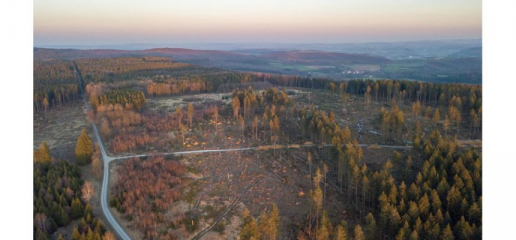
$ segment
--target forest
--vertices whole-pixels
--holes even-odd
[[[79,166],[89,164],[92,160],[93,156],[93,146],[85,130],[83,130],[78,138],[75,152],[76,156],[76,163],[72,163],[68,160],[55,159],[46,141],[43,141],[39,147],[34,150],[33,165],[33,209],[34,221],[33,225],[34,233],[34,239],[43,240],[47,239],[100,240],[115,240],[114,235],[106,229],[101,220],[94,215],[91,202],[95,192],[91,182],[84,181],[82,174],[84,173]],[[71,236],[63,236],[63,230],[69,226],[74,226],[73,231],[69,233]],[[92,171],[98,171],[98,158],[94,161]]]
[[[54,60],[50,61],[34,61],[34,92],[33,98],[35,111],[47,111],[48,108],[57,107],[75,100],[79,98],[79,88],[73,64],[71,62],[58,60]]]
[[[346,145],[338,144],[332,150],[332,166],[337,166],[337,171],[316,169],[313,179],[314,186],[310,192],[312,205],[307,222],[298,232],[296,239],[389,239],[480,239],[482,235],[481,225],[482,189],[481,155],[473,149],[460,149],[453,138],[443,138],[437,130],[422,143],[420,148],[414,148],[411,155],[404,157],[395,152],[392,160],[388,158],[380,170],[372,170],[362,159],[361,148],[349,141]],[[354,227],[344,219],[329,220],[327,214],[322,207],[325,200],[323,195],[332,180],[338,183],[338,187],[342,192],[341,197],[352,206],[351,210],[356,217]]]
[[[109,205],[121,215],[120,220],[145,239],[174,239],[180,236],[201,236],[209,231],[216,231],[222,239],[237,230],[240,239],[479,239],[482,235],[482,150],[463,143],[482,138],[482,85],[442,84],[402,80],[386,80],[357,79],[346,81],[335,81],[330,79],[256,73],[241,73],[180,63],[164,57],[124,57],[99,59],[78,59],[74,62],[43,62],[34,70],[42,89],[69,84],[76,87],[73,98],[44,90],[43,98],[35,102],[35,111],[45,111],[79,99],[74,64],[84,80],[84,96],[92,110],[87,112],[88,120],[97,125],[109,156],[140,154],[148,156],[119,161],[113,166],[117,174],[109,198]],[[74,238],[103,239],[107,232],[101,221],[93,216],[81,192],[85,185],[77,165],[53,159],[45,143],[34,152],[35,191],[35,238],[48,239],[57,229],[75,220],[81,221],[73,233]],[[98,175],[101,171],[99,151],[83,130],[75,152],[78,166],[94,165]],[[252,148],[255,153],[205,158],[201,156],[180,158],[151,155],[177,151]],[[258,195],[274,184],[288,188],[277,193],[295,197],[296,208],[269,195]],[[263,186],[247,188],[262,179],[267,179]],[[178,213],[176,207],[185,205],[187,210]],[[232,170],[238,163],[246,166],[237,171]],[[242,221],[238,224],[232,222],[236,216]],[[227,165],[226,161],[236,161],[235,166]],[[209,162],[217,158],[220,165]]]
[[[161,224],[164,222],[168,224],[180,224],[182,217],[171,218],[165,211],[176,201],[181,197],[181,184],[182,180],[180,176],[185,172],[185,167],[175,161],[166,160],[162,157],[156,157],[151,159],[141,160],[137,158],[125,161],[119,168],[119,176],[116,185],[113,190],[113,196],[110,201],[110,205],[122,213],[125,218],[130,219],[132,226],[142,231],[146,239],[167,239],[174,238],[174,235],[163,230]]]
[[[109,239],[108,237],[111,233],[107,232],[102,222],[93,215],[91,207],[89,203],[88,186],[81,178],[81,171],[77,166],[66,161],[45,161],[41,158],[38,158],[34,165],[34,204],[33,208],[34,216],[34,238],[39,240],[50,239],[50,235],[56,231],[58,227],[66,226],[76,219],[80,221],[79,226],[74,229],[72,237],[75,240],[85,239],[92,240]],[[57,239],[65,239],[60,234]]]

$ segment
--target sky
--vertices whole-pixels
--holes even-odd
[[[482,0],[303,0],[106,0],[34,0],[34,46],[55,45],[92,45],[150,43],[154,44],[177,43],[239,43],[262,42],[291,43],[337,43],[461,39],[480,39],[482,35]]]

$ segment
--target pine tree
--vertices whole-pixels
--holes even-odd
[[[85,165],[89,164],[92,160],[93,148],[91,140],[87,134],[85,129],[83,129],[77,141],[76,149],[75,150],[75,154],[78,166],[79,165]]]
[[[440,120],[440,113],[438,109],[435,109],[432,119],[432,121],[434,125],[434,127],[436,127]]]
[[[334,240],[347,240],[348,238],[346,230],[342,225],[338,225],[336,231],[334,235]]]
[[[330,237],[329,230],[326,224],[320,224],[320,226],[318,230],[317,231],[316,236],[316,240],[329,240],[329,235]],[[323,214],[323,217],[325,217],[325,214]]]
[[[94,175],[98,178],[100,178],[102,173],[103,167],[102,163],[99,156],[98,156],[99,154],[97,153],[92,156],[92,168],[91,170]]]
[[[82,202],[77,198],[76,198],[72,201],[71,208],[71,215],[73,219],[77,219],[83,216],[83,213],[84,211]]]
[[[332,82],[330,82],[328,86],[328,87],[330,90],[332,94],[332,96],[334,96],[336,88],[336,85]]]
[[[307,159],[309,167],[309,170],[310,180],[312,180],[312,169],[311,171],[312,165],[312,155],[310,151],[308,151],[307,154]]]
[[[280,232],[281,228],[281,221],[278,208],[276,204],[277,203],[274,203],[268,217],[270,232],[270,239],[276,239]]]
[[[445,240],[453,240],[454,238],[454,236],[450,226],[450,224],[448,224],[444,230],[442,234],[442,239]]]
[[[189,126],[192,126],[193,119],[195,112],[194,107],[192,103],[190,103],[188,104],[187,113],[189,121]]]
[[[239,235],[240,239],[245,240],[255,239],[259,239],[259,235],[260,233],[258,230],[258,225],[256,221],[250,214],[249,209],[245,208],[242,214],[243,220],[244,218],[244,223],[240,231]]]
[[[219,107],[215,106],[213,115],[213,119],[215,123],[216,127],[216,131],[218,128],[218,119],[219,117],[218,108]]]
[[[38,149],[34,151],[34,161],[37,163],[50,163],[51,159],[50,151],[46,141],[43,141]]]
[[[73,240],[80,240],[81,236],[76,226],[73,230],[72,237]]]
[[[87,240],[94,240],[94,236],[95,236],[93,231],[88,227],[88,232],[86,236],[87,236]]]
[[[405,228],[401,228],[401,230],[400,228],[395,238],[397,240],[405,240],[406,238],[406,234],[407,236],[406,230]]]
[[[239,113],[240,108],[241,104],[238,97],[235,96],[232,101],[233,112],[235,119],[238,119]]]
[[[416,230],[414,230],[411,234],[410,236],[410,240],[419,240],[419,236]]]
[[[430,205],[428,197],[426,193],[425,193],[421,199],[419,200],[418,205],[419,210],[421,215],[426,217],[428,214],[430,209]]]
[[[264,238],[266,238],[271,235],[269,233],[270,230],[269,225],[268,216],[265,210],[261,210],[263,211],[261,212],[258,224],[258,229]]]
[[[374,240],[378,239],[377,234],[377,229],[376,222],[372,213],[368,213],[365,220],[366,223],[365,232],[368,240]]]
[[[36,234],[34,238],[36,240],[47,240],[49,239],[48,235],[39,228],[36,229]]]
[[[182,110],[181,106],[178,106],[176,109],[176,116],[178,121],[178,125],[181,124],[182,120]]]
[[[253,128],[253,135],[255,139],[258,139],[258,117],[256,116],[255,115],[252,126]]]
[[[43,100],[42,104],[43,104],[45,112],[45,115],[46,117],[46,113],[49,105],[49,102],[46,96]]]
[[[354,234],[355,240],[365,240],[365,237],[363,232],[361,226],[357,224],[354,229]]]

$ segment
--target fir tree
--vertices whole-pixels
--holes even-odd
[[[76,149],[75,150],[75,154],[78,166],[79,165],[86,165],[90,163],[92,159],[93,149],[92,143],[85,129],[83,129],[77,141]]]
[[[34,151],[34,161],[37,163],[48,163],[51,161],[51,157],[49,148],[46,142],[47,141],[43,141],[38,149]]]
[[[361,226],[357,224],[354,229],[354,234],[355,240],[365,240],[365,237],[363,232]]]
[[[335,235],[334,239],[337,240],[346,240],[348,239],[346,230],[342,225],[338,225],[336,231],[334,235]]]

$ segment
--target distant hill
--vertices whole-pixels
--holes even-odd
[[[470,48],[461,50],[455,53],[451,54],[451,57],[482,57],[482,47],[477,47],[473,48]]]
[[[340,80],[363,78],[369,78],[376,79],[380,78],[407,79],[437,82],[455,82],[480,84],[482,80],[482,58],[477,56],[481,56],[481,48],[469,48],[456,52],[449,57],[439,58],[424,58],[395,60],[384,57],[365,54],[334,52],[314,50],[281,50],[261,49],[242,51],[200,50],[181,48],[155,48],[142,50],[90,49],[86,50],[34,48],[34,59],[38,60],[92,58],[152,56],[168,57],[178,61],[203,66],[247,72],[260,72],[278,74],[296,75],[310,77],[325,77]]]
[[[353,54],[332,52],[320,51],[280,51],[264,54],[259,57],[265,58],[284,61],[303,63],[330,64],[377,64],[387,63],[392,61],[386,58],[379,57],[363,54]]]
[[[203,55],[210,55],[214,54],[221,55],[241,55],[236,53],[226,51],[212,50],[199,50],[180,48],[154,48],[152,49],[141,50],[133,51],[138,53],[147,54],[154,54],[175,55],[183,55],[187,56],[198,55],[196,56]]]

